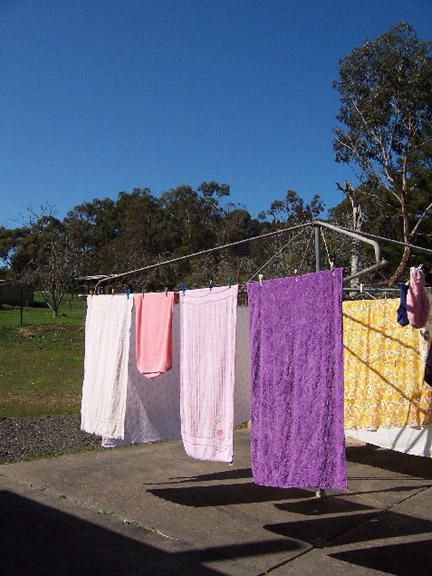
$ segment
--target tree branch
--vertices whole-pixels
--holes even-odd
[[[416,224],[410,233],[410,239],[413,239],[419,227],[430,211],[432,211],[432,201],[426,208],[423,212]]]

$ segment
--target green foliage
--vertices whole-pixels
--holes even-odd
[[[431,143],[432,125],[432,43],[419,40],[412,26],[401,22],[385,33],[357,48],[339,62],[339,79],[333,83],[340,95],[340,110],[337,118],[341,125],[335,129],[334,148],[336,160],[351,165],[359,174],[363,185],[358,195],[372,199],[369,204],[363,199],[363,205],[368,215],[368,227],[374,231],[408,243],[413,243],[418,235],[430,235],[432,203],[432,147]],[[405,249],[399,264],[393,263],[393,282],[403,273],[411,255],[411,250]]]

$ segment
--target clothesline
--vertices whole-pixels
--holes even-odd
[[[242,310],[244,330],[250,332],[250,345],[251,433],[252,467],[255,482],[264,486],[338,488],[346,488],[346,472],[344,450],[344,395],[345,399],[345,429],[370,428],[393,425],[425,426],[431,424],[432,392],[423,381],[423,366],[419,354],[419,335],[412,321],[408,327],[396,321],[397,301],[342,302],[342,272],[340,268],[300,276],[267,280],[248,284],[249,307]],[[194,458],[228,462],[232,457],[233,405],[238,362],[233,359],[237,349],[236,318],[240,310],[235,305],[238,285],[180,291],[179,330],[179,377],[181,433],[186,452]],[[111,439],[126,440],[130,432],[129,409],[137,405],[136,422],[153,441],[166,431],[160,427],[160,411],[152,408],[150,403],[160,397],[167,366],[154,365],[154,352],[146,343],[143,350],[150,353],[151,366],[143,369],[138,361],[138,332],[149,331],[144,340],[153,344],[161,319],[156,313],[150,327],[149,318],[166,300],[164,292],[152,295],[160,302],[146,313],[140,328],[139,305],[147,301],[138,294],[125,298],[103,295],[90,298],[86,332],[86,364],[83,394],[83,429],[101,434],[106,428]],[[151,386],[147,373],[159,373],[157,386]],[[91,406],[98,402],[104,407],[94,417]],[[136,389],[147,388],[147,398],[143,402]],[[169,425],[169,434],[179,435],[180,429]],[[172,396],[174,388],[171,383],[167,388]],[[105,356],[99,356],[105,345]],[[285,445],[290,447],[288,459]]]
[[[110,274],[103,277],[99,276],[87,276],[74,279],[77,281],[97,281],[95,288],[96,293],[102,284],[161,267],[199,257],[204,256],[222,250],[246,244],[252,242],[265,240],[265,239],[297,230],[300,230],[311,227],[315,228],[315,244],[316,270],[319,271],[321,267],[320,231],[323,227],[343,235],[350,237],[373,247],[375,255],[375,264],[359,272],[350,275],[344,278],[344,282],[357,278],[374,271],[384,266],[387,262],[381,258],[381,252],[379,244],[373,239],[368,238],[357,232],[351,230],[347,230],[326,222],[317,220],[268,233],[204,250],[187,255],[170,259],[162,262],[158,262],[133,270],[117,274]]]

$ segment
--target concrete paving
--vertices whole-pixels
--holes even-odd
[[[397,576],[432,575],[432,460],[401,454],[348,441],[347,446],[349,489],[345,491],[328,491],[324,498],[316,498],[313,490],[263,488],[253,484],[250,466],[249,430],[238,430],[235,436],[235,460],[233,466],[197,461],[187,457],[180,442],[168,442],[114,449],[0,466],[0,575],[5,576],[48,575],[135,576],[148,575],[257,576],[269,573],[275,576],[308,575],[320,576],[390,574]]]

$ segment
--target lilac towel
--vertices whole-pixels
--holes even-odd
[[[193,458],[212,461],[231,462],[233,453],[234,397],[235,355],[237,303],[238,286],[208,289],[188,290],[184,294],[180,292],[180,409],[182,438],[186,453]]]
[[[294,487],[346,489],[347,485],[344,441],[342,299],[342,268],[296,277],[265,281],[262,286],[258,283],[248,284],[251,344],[251,439],[253,481],[260,485],[287,488]]]

